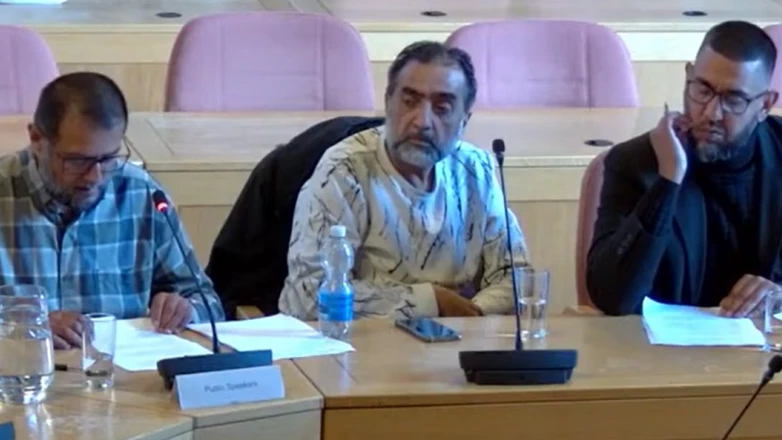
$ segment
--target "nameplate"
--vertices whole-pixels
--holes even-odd
[[[0,424],[0,440],[15,440],[15,431],[14,427],[13,422],[8,422]]]
[[[181,409],[191,409],[222,406],[285,398],[285,389],[282,374],[279,365],[271,365],[258,367],[210,372],[176,376],[175,384]]]

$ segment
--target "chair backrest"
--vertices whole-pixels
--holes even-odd
[[[277,148],[263,158],[254,168],[232,208],[213,245],[206,271],[223,303],[227,316],[232,319],[237,306],[255,305],[267,316],[279,313],[278,300],[288,273],[287,258],[296,202],[301,188],[313,173],[320,159],[327,149],[356,133],[382,125],[385,119],[350,116],[341,116],[320,122],[299,134],[286,144]]]
[[[608,151],[603,151],[590,162],[582,179],[579,203],[576,246],[576,269],[577,299],[579,305],[593,306],[586,285],[587,258],[593,235],[594,225],[597,218],[604,169],[603,162]]]
[[[42,37],[37,33],[28,29],[17,27],[0,25],[0,115],[21,114],[33,113],[43,87],[59,75],[58,67],[49,47]]]
[[[782,91],[782,53],[779,53],[776,60],[774,71],[771,82],[771,88],[778,91]],[[782,50],[782,24],[776,24],[765,27],[764,29],[774,42],[778,50]],[[782,105],[782,102],[778,101],[776,105],[778,106]]]
[[[282,12],[243,12],[198,17],[185,24],[176,39],[169,62],[165,110],[198,112],[213,111],[304,111],[330,110],[372,110],[374,106],[374,89],[367,50],[358,32],[347,23],[326,15]]]
[[[478,84],[476,107],[485,109],[557,106],[558,107],[637,107],[639,102],[635,76],[628,50],[619,36],[607,27],[592,23],[552,20],[508,20],[473,24],[458,29],[447,39],[447,44],[465,50],[472,57]]]

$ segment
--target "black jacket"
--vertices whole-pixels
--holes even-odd
[[[213,245],[206,271],[223,303],[227,318],[234,318],[236,307],[242,305],[255,305],[266,315],[278,313],[278,298],[288,273],[287,256],[295,206],[300,189],[311,176],[318,162],[327,149],[353,134],[384,124],[384,118],[348,117],[338,117],[317,124],[298,135],[287,144],[281,145],[261,160],[253,170]]]
[[[587,264],[587,287],[593,303],[605,313],[613,315],[639,313],[643,298],[648,295],[659,301],[676,304],[699,305],[705,272],[706,234],[706,219],[703,193],[689,171],[680,186],[676,202],[672,226],[655,235],[643,229],[637,209],[640,201],[660,177],[656,158],[648,133],[616,146],[605,157],[604,177],[597,218]],[[782,234],[782,118],[770,117],[758,126],[755,139],[759,143],[760,165],[757,170],[760,186],[759,226],[756,236],[760,253],[755,275],[763,276],[775,282],[782,282],[782,268],[780,257]]]

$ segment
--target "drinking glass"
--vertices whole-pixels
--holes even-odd
[[[521,334],[523,338],[541,338],[545,337],[547,333],[546,322],[546,316],[549,287],[550,272],[546,270],[537,271],[530,267],[516,269],[516,282],[518,287],[519,301],[519,305],[521,317]]]
[[[49,322],[47,296],[44,288],[34,285],[0,285],[0,400],[7,403],[20,404],[29,404],[42,402],[46,397],[46,392],[54,378],[54,359],[52,334]]]
[[[102,313],[92,313],[85,316],[87,322],[82,339],[82,366],[84,373],[86,386],[90,389],[103,389],[112,387],[114,380],[114,359],[116,347],[116,317],[110,314]]]
[[[764,351],[782,352],[782,291],[776,290],[767,294],[764,300],[765,304],[763,327],[763,331],[765,339]]]

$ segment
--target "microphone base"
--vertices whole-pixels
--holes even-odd
[[[577,363],[577,350],[507,350],[505,351],[463,351],[459,353],[460,367],[464,370],[467,381],[479,385],[540,385],[563,384],[568,382]]]
[[[166,390],[172,390],[176,376],[191,374],[248,368],[273,365],[272,350],[255,350],[257,351],[234,352],[182,357],[160,360],[157,364],[158,372],[163,379]]]

